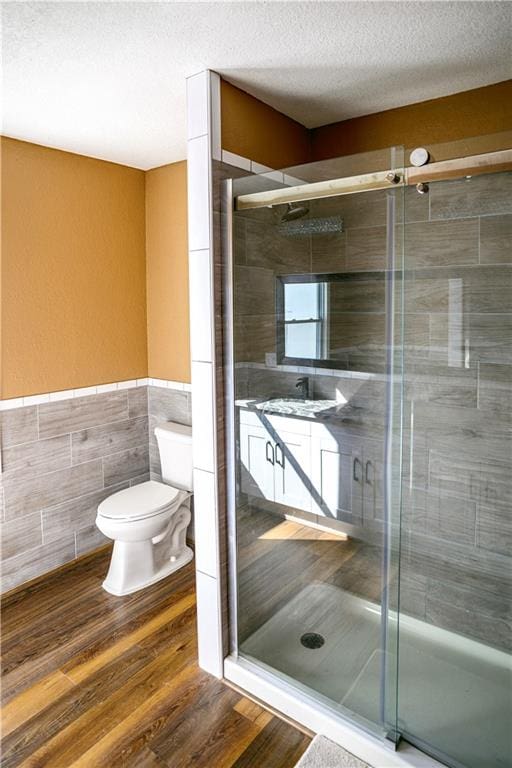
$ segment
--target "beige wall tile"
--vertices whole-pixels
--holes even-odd
[[[512,264],[512,214],[501,215],[482,217],[480,220],[480,262],[496,264],[504,263],[508,264]]]

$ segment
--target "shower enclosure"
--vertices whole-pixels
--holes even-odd
[[[402,147],[385,151],[306,165],[271,174],[236,179],[228,184],[228,263],[226,289],[227,389],[231,652],[289,689],[395,747],[403,738],[451,766],[503,768],[512,764],[511,718],[512,472],[512,177],[509,151],[455,161],[408,168]]]

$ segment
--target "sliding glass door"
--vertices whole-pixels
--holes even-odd
[[[405,736],[451,765],[472,768],[504,768],[512,765],[512,681],[511,676],[512,606],[512,173],[502,172],[430,183],[423,195],[409,189],[406,199],[405,249],[406,269],[405,291],[404,468],[401,571],[399,689],[399,728]]]
[[[394,744],[397,738],[397,627],[400,489],[403,293],[403,152],[398,150],[291,169],[283,176],[255,176],[233,181],[232,303],[233,377],[233,465],[231,474],[236,530],[236,647],[238,655],[277,676],[280,681]],[[325,180],[380,168],[381,186],[354,194],[303,197],[299,202],[242,207],[249,195],[258,201],[257,191],[286,192],[292,186],[318,184]]]

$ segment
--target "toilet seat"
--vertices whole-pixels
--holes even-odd
[[[112,494],[98,506],[98,516],[112,520],[123,522],[142,520],[159,514],[165,511],[174,511],[189,494],[187,492],[162,483],[150,480]]]

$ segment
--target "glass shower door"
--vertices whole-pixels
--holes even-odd
[[[504,768],[512,765],[512,681],[511,676],[512,552],[512,173],[505,172],[432,183],[425,195],[408,188],[406,198],[405,251],[406,273],[405,287],[404,466],[400,606],[399,727],[405,737],[448,764],[468,768]]]
[[[289,169],[280,183],[273,174],[234,180],[232,271],[233,400],[233,500],[236,535],[236,591],[234,652],[316,702],[392,743],[396,742],[397,632],[402,360],[402,220],[403,216],[402,153],[396,150]],[[396,170],[380,189],[322,197],[314,196],[317,182],[390,168]],[[295,184],[304,188],[299,201],[258,204],[258,195],[284,191]]]

